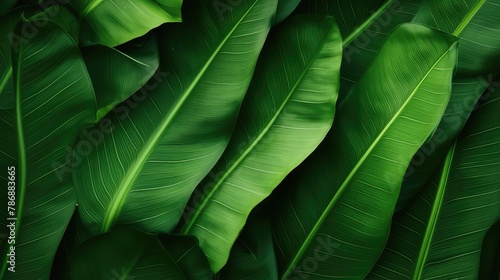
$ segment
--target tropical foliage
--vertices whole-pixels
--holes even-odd
[[[18,0],[0,2],[0,224],[1,279],[185,279],[190,280],[225,279],[500,279],[500,94],[500,0],[492,0],[138,0]]]

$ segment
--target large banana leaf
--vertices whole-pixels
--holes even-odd
[[[451,148],[441,169],[429,185],[407,209],[395,216],[389,239],[384,252],[368,278],[377,279],[476,279],[478,272],[482,241],[487,231],[500,217],[500,138],[500,96],[492,95],[490,99],[485,101],[471,117],[456,143]]]
[[[499,1],[481,0],[450,0],[441,2],[437,1],[425,1],[422,5],[414,20],[455,35],[460,38],[459,62],[457,72],[454,77],[452,95],[446,113],[435,134],[416,154],[410,165],[405,177],[401,190],[398,208],[403,208],[430,180],[460,131],[463,127],[481,93],[488,88],[494,73],[499,73],[495,68],[500,62],[500,5]]]
[[[313,276],[317,279],[342,278],[360,279],[366,275],[382,251],[387,237],[402,178],[410,159],[438,123],[445,109],[451,88],[451,79],[456,59],[456,37],[415,24],[403,24],[393,31],[365,75],[354,88],[352,92],[339,107],[335,123],[327,138],[316,152],[300,167],[289,185],[284,185],[276,200],[278,204],[274,217],[273,230],[277,247],[278,263],[282,279],[301,279]]]
[[[81,280],[110,279],[161,280],[188,280],[185,274],[172,257],[165,249],[157,237],[132,228],[120,228],[104,234],[91,238],[78,247],[71,256],[65,269],[61,279]],[[181,253],[188,253],[187,250]]]
[[[78,208],[83,222],[91,233],[107,232],[114,224],[132,224],[149,232],[169,232],[175,227],[192,192],[197,185],[216,163],[226,146],[235,122],[240,105],[249,84],[260,50],[264,43],[276,9],[276,0],[250,0],[243,2],[232,10],[231,16],[221,22],[211,3],[203,0],[185,1],[185,22],[181,25],[167,26],[159,31],[161,60],[160,71],[169,73],[147,91],[140,91],[130,99],[134,106],[124,103],[111,112],[106,119],[114,129],[109,133],[102,134],[101,144],[94,146],[92,151],[73,172],[79,204]]]
[[[332,17],[310,15],[290,18],[284,22],[269,35],[258,63],[253,80],[245,97],[239,117],[228,147],[215,167],[200,185],[199,191],[203,195],[195,195],[188,206],[193,210],[183,223],[181,233],[195,235],[200,239],[201,247],[209,258],[213,270],[218,271],[226,262],[232,246],[252,209],[272,192],[288,173],[301,163],[321,142],[332,125],[338,89],[338,79],[341,57],[341,36]]]
[[[422,0],[388,0],[384,1],[376,0],[361,1],[347,0],[303,0],[296,10],[301,13],[313,13],[326,14],[334,16],[338,23],[339,27],[344,39],[343,46],[344,44],[343,58],[341,72],[341,84],[339,94],[338,103],[342,102],[348,93],[364,74],[374,59],[377,53],[390,32],[398,25],[402,23],[411,21],[417,11]]]
[[[145,34],[152,29],[166,22],[181,22],[181,12],[182,0],[115,0],[111,1],[105,0],[75,0],[70,2],[79,13],[80,17],[80,36],[81,44],[85,46],[96,44],[100,44],[112,47],[119,45]]]
[[[97,116],[97,120],[99,120],[121,102],[125,100],[147,83],[158,68],[159,64],[159,57],[156,36],[152,34],[136,45],[131,42],[118,48],[111,48],[100,45],[86,47],[81,51],[94,86],[98,109]]]
[[[16,265],[14,274],[7,270],[7,244],[1,243],[2,262],[1,279],[48,279],[51,264],[61,238],[74,210],[75,200],[67,165],[71,158],[70,152],[79,132],[83,125],[92,121],[95,110],[95,102],[91,82],[75,42],[56,24],[49,21],[33,35],[13,45],[12,55],[15,104],[14,108],[0,110],[0,158],[3,166],[13,166],[16,171],[16,196],[15,215],[17,219],[15,229],[16,238],[15,243]],[[6,228],[7,217],[13,217],[7,212],[7,207],[1,207],[1,227]],[[15,34],[21,37],[23,28],[33,23],[29,21],[22,21],[16,27]],[[7,205],[7,187],[1,191],[2,205]],[[2,185],[7,185],[7,173],[0,174]]]

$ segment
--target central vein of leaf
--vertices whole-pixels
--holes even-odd
[[[137,158],[128,170],[124,178],[121,182],[115,195],[106,211],[101,230],[102,233],[109,231],[109,230],[116,219],[132,186],[153,150],[166,130],[169,126],[187,99],[222,48],[254,7],[260,0],[256,0],[254,2],[221,42],[190,85],[174,107],[171,114],[166,117],[158,129],[156,129],[153,135],[146,144]]]
[[[447,155],[441,175],[436,194],[435,199],[432,206],[432,210],[427,225],[417,261],[416,268],[413,278],[415,280],[419,280],[421,278],[426,261],[429,251],[433,236],[443,202],[447,184],[451,168],[453,157],[455,152],[456,144],[456,140],[455,142],[449,151]]]
[[[215,193],[220,186],[234,170],[254,148],[267,133],[275,122],[283,110],[286,105],[298,86],[300,82],[304,77],[307,71],[311,66],[314,60],[315,59],[311,59],[306,66],[299,77],[290,90],[288,94],[269,122],[250,145],[248,147],[226,171],[214,185],[209,192],[204,198],[200,205],[196,208],[196,212],[192,215],[188,222],[181,231],[182,234],[188,234],[190,230],[195,223],[198,217],[208,202]],[[330,31],[326,32],[326,35],[319,47],[324,45],[329,36]],[[316,58],[322,49],[322,48],[320,47],[312,57]],[[279,48],[279,41],[278,43],[277,43]]]
[[[472,19],[484,4],[485,4],[486,0],[479,0],[476,4],[473,9],[472,8],[464,18],[461,23],[460,23],[452,34],[455,36],[459,36]]]
[[[387,8],[393,4],[395,0],[390,0],[385,3],[362,24],[346,37],[343,41],[343,47],[347,46],[363,32],[383,13],[387,10]]]
[[[420,81],[401,107],[391,119],[359,160],[346,178],[326,208],[323,212],[297,253],[284,273],[282,279],[286,279],[293,271],[314,238],[325,220],[330,213],[334,206],[338,201],[354,176],[383,137],[395,121],[401,114],[414,97],[420,87],[432,71],[437,65],[451,50],[456,44],[455,42],[432,66]],[[342,102],[339,108],[342,108],[342,105],[346,102]]]

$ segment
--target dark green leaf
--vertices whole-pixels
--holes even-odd
[[[16,197],[15,214],[17,218],[15,230],[16,234],[15,250],[16,258],[15,274],[7,270],[7,244],[2,243],[2,268],[0,275],[2,279],[48,279],[50,272],[50,266],[61,238],[74,210],[75,200],[68,164],[71,159],[70,151],[82,126],[92,121],[95,110],[95,101],[91,83],[78,49],[73,40],[55,24],[49,21],[46,25],[30,36],[24,38],[22,30],[34,23],[29,21],[22,21],[16,27],[15,36],[20,39],[13,45],[13,72],[15,103],[15,108],[0,110],[0,124],[1,136],[0,153],[1,161],[4,166],[14,166],[16,170]],[[1,207],[1,225],[4,229],[8,217],[12,216],[7,212],[7,207]],[[3,187],[1,196],[1,204],[7,206],[7,187]],[[2,185],[7,186],[7,171],[1,175]]]

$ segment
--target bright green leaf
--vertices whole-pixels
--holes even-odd
[[[100,44],[112,47],[122,44],[133,39],[141,36],[164,23],[169,22],[181,22],[181,12],[182,0],[116,0],[112,1],[106,0],[75,0],[70,3],[77,9],[80,14],[80,25],[81,23],[80,36],[81,44],[85,46],[96,44]]]

